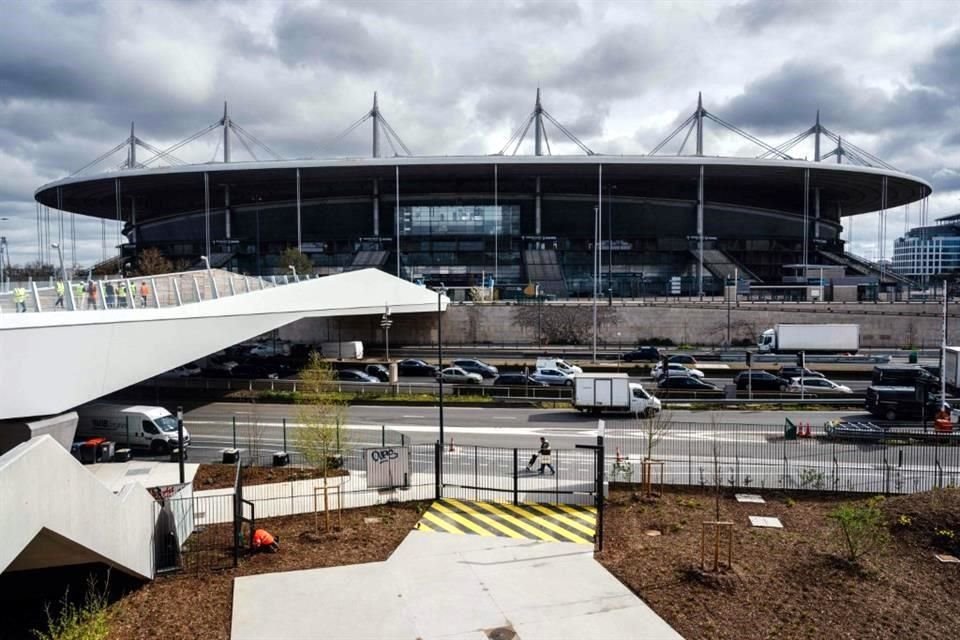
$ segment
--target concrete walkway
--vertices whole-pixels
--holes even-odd
[[[412,531],[386,562],[243,577],[235,579],[232,625],[232,640],[335,638],[419,640],[532,640],[633,638],[652,639],[677,639],[682,637],[592,558],[592,550],[583,545],[473,536],[460,536]]]

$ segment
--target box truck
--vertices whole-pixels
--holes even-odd
[[[793,353],[801,351],[809,353],[856,353],[859,349],[859,325],[853,324],[778,324],[775,328],[764,330],[758,342],[758,353]]]
[[[349,341],[347,342],[325,342],[320,344],[320,352],[322,356],[329,359],[348,360],[362,360],[364,356],[363,342],[359,341]]]
[[[165,454],[176,448],[178,443],[177,419],[162,407],[139,405],[123,405],[100,403],[94,403],[77,408],[78,417],[77,436],[83,438],[102,437],[124,446],[148,449],[155,454]],[[183,428],[184,447],[190,446],[190,432]]]
[[[641,384],[630,381],[626,373],[611,373],[587,374],[581,373],[574,376],[574,407],[580,411],[596,413],[605,412],[627,412],[648,417],[661,410],[661,401],[648,393]]]

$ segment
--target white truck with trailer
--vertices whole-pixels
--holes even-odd
[[[649,394],[640,383],[631,382],[626,373],[577,373],[574,378],[574,388],[573,405],[578,411],[595,413],[608,412],[623,412],[648,417],[653,415],[661,410],[661,403],[659,399]]]
[[[83,438],[101,437],[121,445],[136,448],[148,449],[155,454],[166,454],[177,448],[178,440],[177,419],[162,407],[141,405],[122,405],[102,403],[93,403],[78,408],[77,436]],[[183,430],[184,448],[189,447],[190,435],[185,426]]]
[[[802,351],[808,353],[856,353],[859,349],[859,324],[778,324],[774,328],[763,331],[758,342],[758,353],[794,353]]]

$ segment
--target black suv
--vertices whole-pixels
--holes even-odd
[[[876,386],[893,386],[914,387],[919,383],[933,386],[939,383],[939,379],[924,368],[915,365],[909,366],[899,365],[901,366],[878,366],[873,369],[872,384]]]
[[[941,403],[939,394],[930,393],[929,388],[918,392],[915,387],[895,386],[871,386],[866,390],[865,409],[875,416],[891,421],[904,418],[920,418],[925,416],[927,420],[932,420],[941,407]],[[926,397],[926,405],[920,400]]]
[[[544,387],[549,386],[546,382],[542,382],[534,379],[531,376],[520,373],[507,373],[499,375],[493,382],[494,386],[531,386]]]
[[[659,379],[658,388],[665,389],[684,389],[696,391],[720,391],[719,387],[708,382],[704,382],[692,376],[669,376]]]
[[[472,373],[476,373],[480,375],[484,378],[495,378],[499,373],[496,367],[475,359],[460,359],[452,361],[452,365],[459,367],[468,372]]]
[[[798,366],[781,366],[778,372],[778,374],[788,386],[794,378],[803,377],[817,377],[822,378],[826,377],[822,373]]]
[[[658,348],[650,346],[644,346],[627,353],[622,356],[622,360],[625,362],[658,362],[662,357]]]
[[[750,388],[755,391],[781,391],[789,382],[771,373],[764,371],[742,371],[735,376],[733,380],[738,390],[746,390]]]
[[[436,367],[418,359],[408,359],[398,362],[398,375],[403,376],[422,376],[435,377],[438,371]]]

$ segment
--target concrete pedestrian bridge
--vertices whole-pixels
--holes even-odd
[[[57,414],[212,353],[303,318],[382,314],[387,304],[392,314],[437,312],[438,296],[435,292],[372,268],[318,278],[255,278],[213,269],[134,279],[96,281],[96,295],[80,294],[73,282],[67,284],[63,310],[57,307],[55,289],[30,288],[27,313],[16,313],[9,295],[0,300],[0,409],[0,420],[20,419]],[[449,301],[441,295],[440,308],[445,309]],[[126,297],[118,294],[126,284]]]

